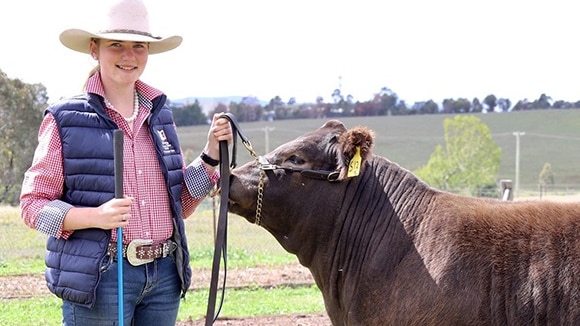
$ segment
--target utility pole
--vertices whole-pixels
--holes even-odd
[[[526,135],[525,134],[525,132],[517,131],[512,133],[516,138],[516,143],[515,164],[515,178],[514,197],[516,197],[519,193],[518,194],[519,189],[519,177],[520,171],[519,173],[520,159],[520,136]]]
[[[272,131],[276,128],[274,127],[267,127],[263,128],[263,130],[265,133],[265,153],[269,153],[269,131]]]

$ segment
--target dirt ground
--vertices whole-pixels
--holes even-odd
[[[251,286],[261,286],[265,287],[287,285],[308,285],[315,284],[309,270],[297,264],[284,266],[273,269],[269,267],[259,268],[251,268],[239,270],[227,270],[226,288],[235,288]],[[313,314],[301,315],[286,315],[264,316],[253,318],[229,318],[221,317],[213,324],[217,326],[272,326],[276,325],[301,326],[328,326],[332,325],[326,314]],[[46,286],[43,274],[0,277],[0,301],[21,298],[27,298],[35,296],[51,295]],[[191,289],[207,287],[211,280],[211,270],[194,270]],[[201,319],[178,322],[177,326],[196,326],[205,325],[205,319]]]
[[[312,314],[308,315],[287,315],[265,316],[254,318],[220,318],[212,325],[219,326],[293,326],[291,325],[300,326],[330,326],[332,325],[326,314]],[[178,323],[177,326],[201,326],[205,325],[205,320],[198,320]]]

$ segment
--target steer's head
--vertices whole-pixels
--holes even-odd
[[[325,223],[317,220],[323,211],[327,216],[330,211],[339,209],[345,189],[346,180],[357,177],[356,172],[363,173],[366,161],[371,155],[374,133],[366,127],[358,127],[348,130],[340,121],[330,120],[321,127],[281,146],[262,158],[262,162],[252,161],[232,171],[229,211],[242,216],[252,223],[258,222],[275,236],[286,249],[293,252],[292,233],[300,230],[307,232],[311,231],[312,223]],[[258,204],[258,193],[263,194],[262,202]],[[259,214],[257,222],[256,210]]]

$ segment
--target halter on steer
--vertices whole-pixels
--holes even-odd
[[[220,201],[220,213],[218,219],[211,279],[205,325],[209,326],[213,325],[219,314],[224,299],[226,275],[227,247],[227,205],[229,198],[229,189],[230,169],[234,169],[236,165],[237,135],[239,135],[243,144],[250,154],[256,161],[260,169],[260,175],[258,187],[257,202],[255,221],[256,226],[261,224],[261,214],[266,172],[278,169],[282,169],[287,172],[292,173],[296,172],[306,177],[321,180],[332,181],[336,181],[339,175],[339,171],[332,171],[301,169],[270,164],[262,155],[258,157],[251,144],[242,132],[234,115],[230,113],[226,113],[219,118],[227,118],[232,126],[233,130],[233,139],[232,160],[229,164],[229,156],[228,145],[226,141],[220,141],[220,186],[221,190]],[[224,277],[220,305],[217,313],[215,313],[215,307],[221,257],[222,251],[224,262]]]
[[[264,171],[280,169],[290,173],[300,173],[302,176],[314,179],[330,181],[336,181],[339,176],[339,171],[312,170],[308,169],[302,169],[290,167],[285,167],[269,163],[263,156],[256,159],[258,164],[260,168],[260,177],[258,187],[258,195],[256,213],[255,224],[260,225],[261,221],[261,215],[264,186],[265,173]]]

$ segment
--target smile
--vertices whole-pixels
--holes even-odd
[[[137,67],[131,66],[124,66],[116,65],[116,67],[120,68],[120,69],[128,71],[137,69]]]

